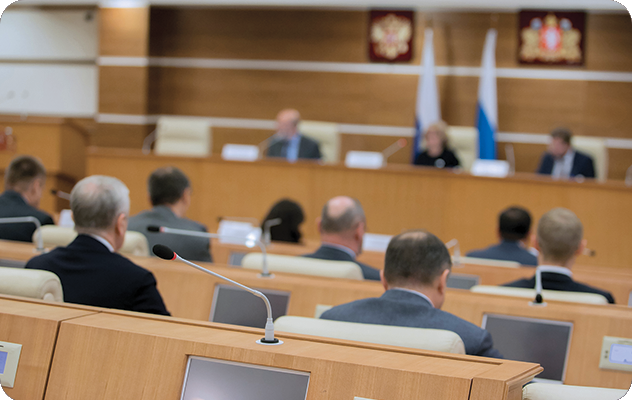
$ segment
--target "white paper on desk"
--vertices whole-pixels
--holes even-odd
[[[362,247],[363,251],[385,252],[392,237],[391,235],[377,234],[365,233],[363,239],[363,245]]]
[[[219,223],[218,234],[226,237],[219,238],[219,242],[225,244],[230,244],[245,245],[248,247],[254,247],[254,240],[260,240],[261,236],[261,228],[253,226],[251,223],[245,222],[227,220],[223,220]]]
[[[65,227],[74,228],[74,222],[72,216],[72,211],[68,209],[63,209],[60,213],[58,224],[58,226]]]
[[[471,168],[471,174],[477,176],[494,177],[503,178],[508,176],[509,172],[510,166],[508,162],[503,160],[488,160],[476,159]]]
[[[236,161],[244,161],[251,162],[256,161],[259,157],[259,150],[258,146],[254,145],[227,144],[226,144],[225,144],[222,149],[221,155],[223,160]]]
[[[384,155],[380,152],[352,151],[346,152],[345,162],[345,166],[349,168],[376,169],[382,168],[384,164]]]

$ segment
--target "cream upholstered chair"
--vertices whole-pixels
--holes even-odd
[[[522,400],[618,400],[624,397],[627,392],[625,389],[615,389],[592,387],[577,386],[553,384],[549,383],[532,383],[523,387],[522,394]]]
[[[65,227],[61,227],[53,225],[45,225],[40,228],[43,239],[44,247],[48,248],[52,248],[60,246],[66,246],[72,242],[78,234],[73,228]],[[149,246],[146,238],[142,233],[131,231],[126,231],[125,238],[122,248],[118,252],[125,255],[140,256],[149,256]],[[39,231],[33,233],[33,242],[35,242],[36,235]]]
[[[490,259],[471,257],[459,257],[458,259],[461,264],[479,265],[500,267],[509,268],[520,268],[520,263],[512,261]]]
[[[475,127],[453,126],[448,126],[446,133],[448,138],[449,146],[459,160],[462,168],[467,171],[470,171],[472,165],[478,156],[478,146],[477,142],[478,132]]]
[[[319,142],[323,162],[329,164],[335,164],[339,162],[340,156],[340,133],[339,135],[337,124],[333,123],[316,121],[301,121],[298,126],[299,132],[310,138]]]
[[[608,165],[609,161],[608,156],[608,151],[606,145],[605,139],[596,137],[573,136],[571,140],[572,147],[591,156],[595,170],[595,178],[600,181],[606,181],[608,174]]]
[[[156,131],[156,140],[154,148],[155,154],[162,155],[191,156],[204,157],[211,154],[211,128],[208,122],[201,118],[181,117],[160,117],[157,124]]]
[[[63,292],[60,280],[57,275],[51,272],[42,270],[17,268],[0,267],[0,293],[5,294],[40,299],[47,301],[52,301],[63,302]]]
[[[427,350],[431,350],[459,354],[465,354],[464,344],[458,334],[447,330],[404,327],[346,322],[294,316],[281,316],[275,322],[275,330],[285,332],[327,337],[379,344],[398,346]]]
[[[362,280],[363,276],[361,268],[353,262],[345,261],[333,261],[293,256],[271,254],[267,254],[267,264],[270,272],[275,272],[290,273],[326,277],[353,279],[358,280]],[[242,260],[242,267],[247,269],[262,270],[263,258],[262,253],[248,253]]]
[[[548,300],[599,305],[608,304],[608,300],[604,296],[595,293],[573,292],[550,290],[542,290],[542,296],[545,302]],[[496,286],[476,285],[469,289],[472,292],[525,298],[534,299],[536,295],[535,289]]]

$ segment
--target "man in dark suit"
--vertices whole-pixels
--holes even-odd
[[[537,257],[526,249],[526,242],[529,238],[531,223],[531,217],[529,213],[526,209],[519,207],[511,207],[501,212],[499,216],[499,223],[498,234],[501,239],[500,243],[481,250],[472,251],[466,254],[469,257],[510,261],[514,261],[523,265],[538,266]]]
[[[41,225],[55,224],[50,215],[38,209],[46,179],[46,172],[42,164],[35,158],[31,156],[18,156],[11,161],[5,173],[5,190],[0,197],[0,218],[21,217],[31,216],[37,218]],[[34,223],[26,223],[4,224],[0,225],[0,239],[31,242],[33,234],[36,228]]]
[[[286,158],[289,162],[294,162],[298,159],[309,159],[318,160],[322,158],[318,142],[305,136],[298,131],[298,125],[300,121],[300,115],[298,111],[293,109],[284,109],[277,116],[277,132],[267,149],[266,157]]]
[[[458,334],[464,343],[466,354],[499,358],[503,358],[493,346],[491,335],[485,330],[456,316],[440,310],[445,300],[448,276],[452,265],[449,253],[443,242],[431,233],[418,230],[406,232],[394,237],[389,243],[385,257],[385,267],[381,274],[381,281],[386,291],[381,297],[364,299],[334,307],[322,314],[321,318],[325,319],[361,323],[449,330]]]
[[[555,290],[577,292],[584,292],[601,294],[611,303],[615,302],[613,296],[609,292],[580,283],[573,280],[571,269],[577,256],[583,253],[587,240],[583,239],[583,227],[581,222],[572,211],[562,208],[555,208],[542,216],[538,224],[535,246],[539,253],[539,269],[541,273],[542,283],[542,288],[548,290]],[[511,287],[535,288],[535,275],[529,279],[522,279],[503,285]]]
[[[153,274],[115,252],[122,247],[127,229],[129,206],[129,191],[123,183],[115,178],[103,176],[90,176],[78,182],[72,190],[70,203],[78,237],[66,247],[59,247],[48,253],[33,258],[27,263],[26,268],[46,270],[54,273],[60,278],[65,302],[165,315],[169,314],[157,289]]]
[[[543,155],[536,173],[541,174],[550,175],[554,178],[559,179],[567,179],[570,177],[582,176],[586,178],[595,178],[595,172],[592,158],[584,153],[574,150],[571,146],[571,132],[565,128],[557,128],[551,134],[551,141],[547,152]]]
[[[321,216],[317,221],[321,239],[321,246],[315,253],[304,255],[304,257],[340,261],[352,261],[359,265],[363,273],[364,279],[375,280],[380,280],[379,271],[356,260],[356,256],[361,253],[366,224],[366,217],[359,201],[345,196],[341,196],[330,199],[323,208]]]
[[[183,258],[196,261],[212,262],[210,251],[210,242],[208,238],[184,236],[166,233],[152,232],[147,231],[147,226],[158,226],[200,232],[208,232],[205,226],[184,217],[191,203],[191,192],[190,181],[182,171],[174,167],[164,167],[158,169],[151,174],[148,180],[148,188],[152,209],[138,214],[130,218],[128,229],[132,231],[138,231],[145,235],[151,249],[156,244],[164,244],[170,247]]]

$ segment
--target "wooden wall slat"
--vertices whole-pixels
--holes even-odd
[[[128,56],[143,57],[148,55],[149,27],[149,8],[103,8],[99,10],[100,26],[100,56]]]
[[[101,66],[99,69],[99,112],[102,113],[144,115],[148,113],[148,78],[149,72],[147,67],[117,67]]]

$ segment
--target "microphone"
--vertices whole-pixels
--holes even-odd
[[[54,189],[52,189],[50,193],[60,198],[70,201],[70,195],[69,193]]]
[[[511,176],[515,175],[515,155],[514,148],[513,144],[509,143],[505,145],[506,160],[509,162],[510,168],[509,175]]]
[[[536,268],[535,277],[535,284],[536,294],[535,298],[533,302],[530,302],[530,305],[541,306],[546,306],[546,304],[543,300],[542,293],[543,287],[542,289],[542,284],[541,271],[539,267]]]
[[[271,278],[274,276],[268,271],[267,260],[267,256],[264,244],[259,240],[247,237],[223,235],[210,233],[178,229],[161,226],[155,226],[151,225],[147,227],[147,232],[162,233],[167,233],[186,236],[210,238],[215,238],[219,239],[223,238],[243,241],[244,243],[251,241],[258,245],[262,252],[262,263],[263,261],[261,276],[265,278]]]
[[[44,251],[43,239],[41,229],[41,225],[40,221],[36,218],[32,216],[26,216],[22,217],[18,217],[0,218],[0,224],[26,223],[33,223],[36,227],[37,236],[36,237],[36,251],[41,253],[45,252]]]
[[[264,222],[263,231],[263,236],[264,240],[263,241],[265,245],[265,246],[269,246],[271,242],[271,235],[270,228],[273,226],[277,226],[281,224],[283,219],[279,218],[275,218],[275,219],[268,220]]]
[[[276,132],[274,134],[270,136],[256,146],[259,148],[260,159],[261,158],[265,155],[265,151],[274,143],[278,140],[282,140],[277,137]]]
[[[628,186],[632,186],[632,166],[631,166],[626,170],[625,181],[625,185]]]
[[[387,148],[386,149],[382,151],[383,158],[385,161],[392,155],[407,145],[407,140],[403,138],[398,140]]]
[[[207,269],[202,267],[182,258],[176,253],[168,247],[160,244],[155,244],[152,249],[153,253],[160,258],[167,260],[179,260],[197,269],[233,284],[247,291],[260,298],[265,302],[267,311],[267,321],[265,327],[265,337],[257,341],[258,344],[274,345],[284,343],[274,337],[274,326],[272,316],[271,304],[266,296],[259,291],[255,290]]]
[[[142,153],[146,155],[150,154],[151,150],[151,146],[156,140],[156,130],[153,130],[144,140],[142,146]]]
[[[460,246],[458,240],[455,238],[446,243],[445,244],[448,250],[453,247],[454,247],[454,251],[453,260],[455,266],[460,266]]]

